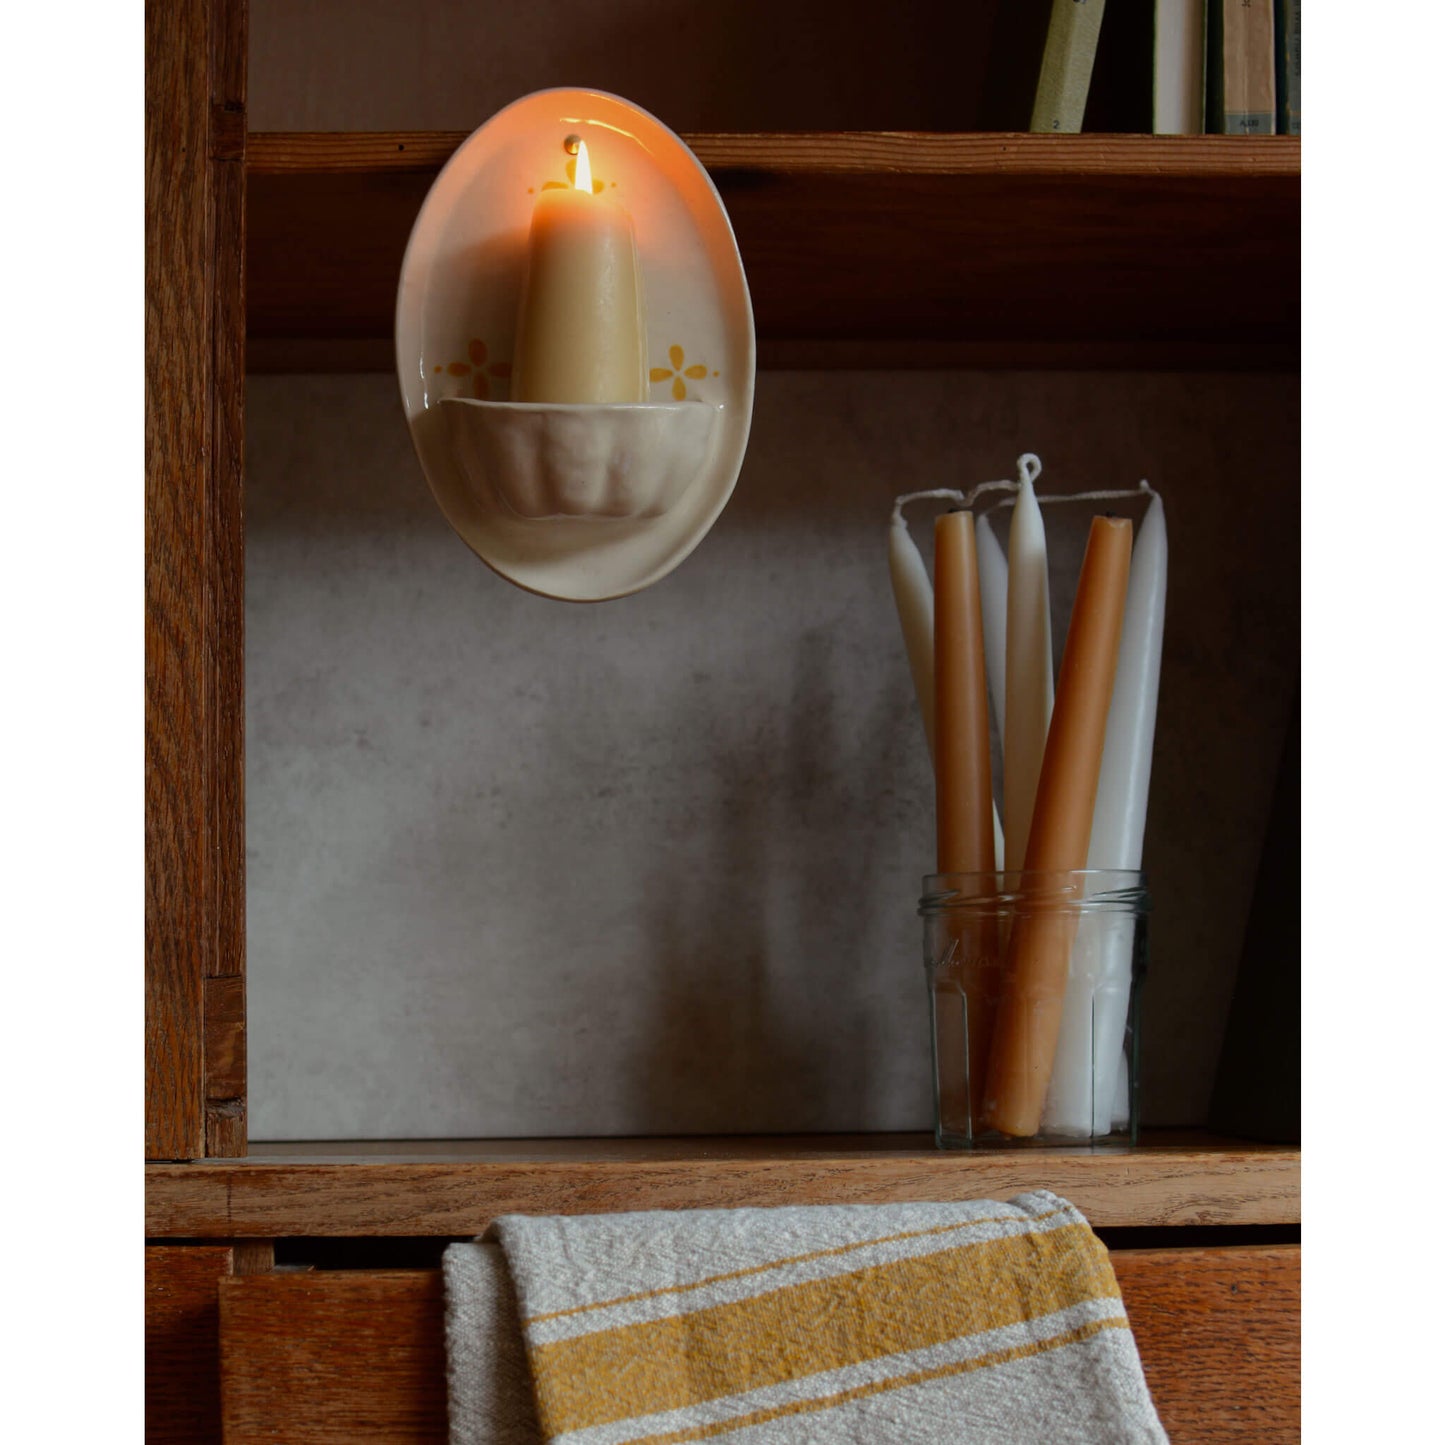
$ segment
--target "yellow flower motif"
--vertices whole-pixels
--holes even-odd
[[[476,399],[485,400],[490,398],[490,378],[501,379],[509,378],[511,373],[510,364],[505,362],[487,363],[488,350],[484,342],[474,338],[469,342],[468,349],[469,360],[452,362],[445,369],[451,376],[459,378],[471,377],[473,395]],[[434,372],[439,373],[444,369],[439,364],[434,367]]]
[[[699,379],[706,377],[708,370],[705,365],[697,364],[684,367],[685,357],[683,346],[673,344],[668,351],[671,367],[653,367],[649,373],[652,384],[672,380],[671,392],[674,399],[680,401],[687,398],[687,388],[684,378]]]

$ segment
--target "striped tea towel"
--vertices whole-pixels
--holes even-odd
[[[489,1241],[449,1246],[443,1257],[450,1440],[473,1445],[539,1445],[543,1441],[537,1418],[514,1290],[500,1246]]]
[[[515,1290],[541,1439],[575,1445],[665,1444],[725,1437],[742,1445],[783,1445],[787,1442],[1017,1442],[1167,1442],[1150,1400],[1107,1253],[1078,1211],[1057,1195],[1039,1190],[1009,1202],[650,1212],[593,1217],[504,1217],[494,1227]],[[450,1376],[455,1398],[465,1400],[478,1373],[499,1368],[477,1362],[491,1343],[449,1328]],[[460,1282],[462,1253],[487,1251],[486,1244],[452,1246],[447,1255],[448,1321],[460,1322],[465,1308],[451,1297]],[[453,1406],[452,1445],[522,1436],[475,1433]]]

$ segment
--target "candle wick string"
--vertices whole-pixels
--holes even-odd
[[[1042,464],[1034,454],[1023,454],[1018,461],[1021,480],[996,480],[979,483],[967,492],[954,488],[933,488],[902,494],[895,499],[891,516],[892,525],[907,525],[902,510],[910,503],[927,500],[948,501],[958,508],[971,509],[979,498],[989,493],[1002,491],[1013,495],[1019,492],[1024,478],[1032,483],[1042,471]],[[1101,500],[1119,500],[1158,495],[1147,480],[1142,478],[1134,488],[1097,489],[1071,493],[1038,495],[1036,499],[1040,505]],[[1006,499],[999,499],[983,515],[987,516],[1004,504]]]
[[[1130,488],[1098,489],[1067,493],[1035,495],[1039,506],[1106,500],[1126,500],[1135,498],[1157,496],[1156,492],[1147,480],[1141,479],[1137,486]],[[1003,505],[1002,501],[987,509],[983,516],[989,515]],[[1016,492],[1018,486],[1009,484]]]

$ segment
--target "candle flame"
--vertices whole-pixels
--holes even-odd
[[[591,195],[593,184],[590,161],[586,141],[579,141],[574,176],[574,187]]]

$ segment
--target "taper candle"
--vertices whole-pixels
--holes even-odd
[[[543,190],[534,208],[528,242],[528,266],[519,313],[512,379],[514,401],[561,403],[636,403],[648,400],[646,333],[641,277],[631,217],[622,206],[593,192],[586,142],[579,144],[574,187]]]
[[[889,566],[896,606],[931,761],[933,756],[935,716],[933,672],[934,667],[933,590],[921,555],[913,540],[900,510],[896,510],[890,524],[889,541]],[[1001,822],[996,805],[991,804],[995,862],[990,867],[1000,867],[1004,852]]]
[[[1001,745],[1005,734],[1008,561],[987,516],[976,518],[975,528],[979,567],[987,678],[994,726]],[[998,867],[1003,867],[1003,854],[1000,850]]]
[[[921,715],[930,757],[934,755],[934,628],[932,587],[922,558],[910,535],[901,510],[896,510],[889,526],[888,559],[893,592],[916,696]]]
[[[1128,579],[1132,528],[1128,520],[1097,516],[1093,521],[1078,583],[1023,861],[1027,872],[1056,874],[1074,872],[1085,867],[1120,640]],[[991,1045],[983,1108],[985,1122],[1010,1136],[1029,1137],[1038,1131],[1060,1027],[1074,927],[1066,898],[1042,898],[1020,913],[1013,927]]]
[[[952,511],[935,521],[934,695],[935,703],[935,779],[937,822],[937,869],[940,874],[992,874],[996,864],[983,633],[974,519],[969,511]],[[990,963],[997,949],[983,947],[958,959],[958,979],[966,1010],[965,1018],[936,1013],[935,1031],[941,1112],[979,1120],[978,1083],[985,1076],[996,1001],[996,968]],[[969,1092],[958,1096],[966,1080]]]
[[[934,691],[935,705],[935,760],[937,815],[937,864],[939,873],[973,873],[993,870],[992,794],[983,634],[974,519],[969,511],[951,511],[935,519]]]
[[[1116,678],[1107,727],[1089,848],[1088,868],[1137,871],[1141,866],[1158,699],[1167,579],[1167,533],[1162,499],[1156,494],[1149,503],[1133,551]],[[1104,946],[1095,996],[1090,1011],[1093,1029],[1093,1133],[1105,1133],[1112,1124],[1117,1081],[1123,1064],[1123,1039],[1132,979],[1133,927],[1109,934]]]
[[[1006,724],[1003,739],[1005,870],[1022,869],[1054,698],[1047,550],[1042,514],[1028,473],[1021,478],[1010,527],[1007,577]]]

